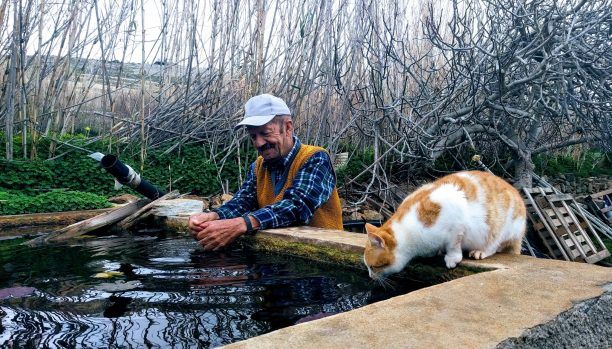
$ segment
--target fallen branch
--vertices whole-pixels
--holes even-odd
[[[100,228],[114,224],[129,216],[152,201],[148,199],[144,198],[137,201],[118,208],[114,210],[106,212],[94,217],[68,226],[44,236],[40,237],[25,242],[23,244],[31,247],[40,245],[51,242],[58,242],[74,238]]]

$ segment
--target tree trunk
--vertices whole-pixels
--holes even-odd
[[[20,32],[19,13],[18,1],[13,1],[14,12],[13,31],[13,42],[11,46],[11,56],[9,70],[9,78],[6,96],[7,100],[6,105],[5,128],[6,161],[13,161],[13,131],[15,108],[15,94],[19,92],[17,85],[17,78],[16,73],[20,40],[19,36]]]
[[[531,188],[533,184],[533,180],[532,175],[534,172],[535,166],[533,163],[531,156],[531,152],[527,151],[521,151],[515,163],[515,180],[514,186],[518,188]]]
[[[260,89],[262,85],[264,65],[263,58],[263,47],[265,32],[265,21],[266,13],[264,0],[258,0],[256,4],[257,20],[255,31],[255,35],[256,45],[255,50],[256,56],[254,64],[253,78],[251,90],[253,95],[260,93]]]

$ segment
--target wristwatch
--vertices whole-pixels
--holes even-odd
[[[242,216],[246,224],[247,229],[246,234],[252,235],[259,229],[254,229],[251,221],[248,214],[246,214]]]

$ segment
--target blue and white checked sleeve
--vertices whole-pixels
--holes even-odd
[[[220,219],[225,219],[239,217],[257,208],[256,188],[255,167],[255,161],[250,166],[245,180],[233,198],[218,208],[213,210],[218,213]]]

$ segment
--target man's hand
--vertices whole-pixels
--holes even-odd
[[[195,237],[200,245],[206,250],[217,250],[225,247],[232,243],[236,238],[246,233],[247,227],[242,217],[237,217],[239,218],[205,221],[197,226],[201,228]]]
[[[188,226],[192,237],[197,238],[198,233],[202,230],[201,224],[205,222],[211,221],[219,219],[219,215],[215,212],[204,212],[206,213],[201,213],[190,216]]]

